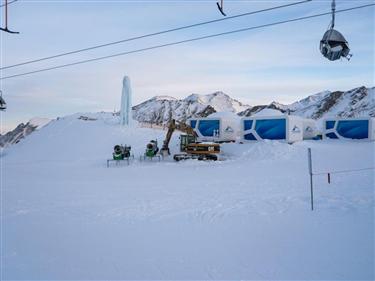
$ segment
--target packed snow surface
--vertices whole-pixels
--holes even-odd
[[[315,211],[310,211],[310,190],[307,166],[307,148],[312,147],[314,172],[319,173],[374,167],[374,143],[354,141],[307,141],[291,145],[281,142],[269,141],[241,144],[222,144],[222,161],[212,162],[187,161],[176,163],[170,158],[160,162],[138,161],[148,141],[156,138],[161,145],[166,131],[138,127],[120,128],[118,117],[104,114],[79,114],[56,120],[17,144],[3,151],[1,158],[2,170],[2,230],[1,266],[3,279],[51,280],[56,279],[86,280],[103,279],[279,279],[374,280],[374,170],[366,170],[331,174],[331,184],[327,183],[327,174],[314,177]],[[113,146],[121,143],[131,145],[136,159],[129,165],[106,167],[106,159],[111,157]],[[171,146],[172,153],[178,152],[178,134],[174,134]],[[82,115],[96,119],[77,119]]]

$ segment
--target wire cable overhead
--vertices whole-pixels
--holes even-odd
[[[217,19],[184,26],[174,28],[157,32],[124,39],[102,44],[80,49],[75,50],[54,55],[32,60],[19,63],[7,66],[1,67],[0,70],[8,69],[20,66],[34,63],[52,59],[65,56],[79,53],[101,48],[128,42],[155,36],[173,32],[191,28],[210,24],[232,19],[248,16],[256,14],[270,11],[289,7],[313,1],[311,0],[304,0],[302,1],[296,2],[282,5],[268,8],[240,14],[224,18]]]
[[[331,15],[331,12],[326,12],[307,16],[294,18],[286,20],[255,26],[225,32],[208,35],[174,42],[152,46],[144,48],[114,54],[70,63],[55,66],[36,70],[17,74],[3,77],[0,80],[3,80],[43,72],[67,67],[86,63],[103,60],[135,53],[138,53],[150,50],[163,48],[165,47],[177,45],[201,40],[211,38],[242,32],[252,30],[264,28],[272,26],[280,25],[292,22],[302,21],[305,20],[324,16]],[[368,5],[357,6],[340,10],[336,10],[336,13],[341,13],[359,9],[367,8],[375,5],[375,4],[366,4]]]

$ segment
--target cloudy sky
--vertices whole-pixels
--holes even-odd
[[[135,104],[157,95],[167,95],[182,98],[192,93],[206,94],[221,90],[243,102],[252,105],[268,103],[272,101],[291,103],[308,95],[325,90],[346,90],[363,85],[370,87],[374,86],[374,44],[374,8],[366,8],[336,15],[336,28],[343,33],[349,42],[354,55],[350,63],[346,60],[331,62],[321,56],[318,48],[319,42],[330,21],[330,16],[323,17],[224,36],[110,59],[11,79],[0,80],[0,85],[8,105],[8,111],[1,113],[2,133],[35,116],[53,118],[71,113],[106,110],[111,111],[120,107],[121,81],[125,74],[131,77]],[[9,6],[9,27],[21,33],[17,35],[11,35],[1,32],[1,67],[29,60],[154,32],[222,17],[217,10],[215,0],[139,1],[19,0]],[[222,32],[329,11],[330,0],[314,0],[309,3],[167,34],[42,62],[1,71],[1,77],[71,62]],[[225,11],[230,15],[299,1],[255,1],[251,0],[235,1],[225,0]],[[355,0],[337,0],[337,9],[346,8],[375,2]]]

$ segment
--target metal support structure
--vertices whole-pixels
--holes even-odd
[[[313,193],[313,172],[312,161],[312,157],[311,148],[308,148],[308,165],[310,180],[310,194],[311,204],[311,208],[312,212],[314,210]]]
[[[4,15],[5,22],[5,27],[3,28],[0,27],[0,30],[8,33],[15,34],[19,34],[19,32],[12,31],[8,29],[8,0],[5,0],[4,8],[5,10],[5,17]]]
[[[331,8],[332,10],[332,16],[331,29],[333,29],[335,25],[335,15],[336,5],[335,0],[332,0]]]
[[[162,157],[163,156],[158,154],[151,157],[150,156],[146,156],[145,154],[140,156],[140,161],[146,161],[146,159],[148,159],[152,162],[154,158],[158,159],[158,162],[160,162],[162,158]]]
[[[220,12],[223,16],[226,16],[225,12],[224,14],[224,10],[223,3],[224,5],[224,0],[221,0],[219,5],[219,2],[216,3],[218,8]]]
[[[114,162],[116,166],[120,165],[121,163],[126,162],[128,166],[130,164],[130,160],[133,159],[134,159],[134,155],[130,155],[129,157],[125,157],[124,159],[119,160],[111,159],[107,159],[107,168],[110,167],[110,163]]]

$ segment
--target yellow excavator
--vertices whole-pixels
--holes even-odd
[[[186,134],[180,136],[180,150],[182,153],[174,155],[174,160],[177,161],[189,159],[208,160],[217,160],[218,158],[216,154],[220,154],[220,145],[216,143],[200,143],[196,141],[198,136],[192,127],[182,122],[176,121],[173,118],[169,124],[167,133],[161,149],[160,154],[164,157],[170,154],[169,144],[172,136],[175,130],[178,130]]]

